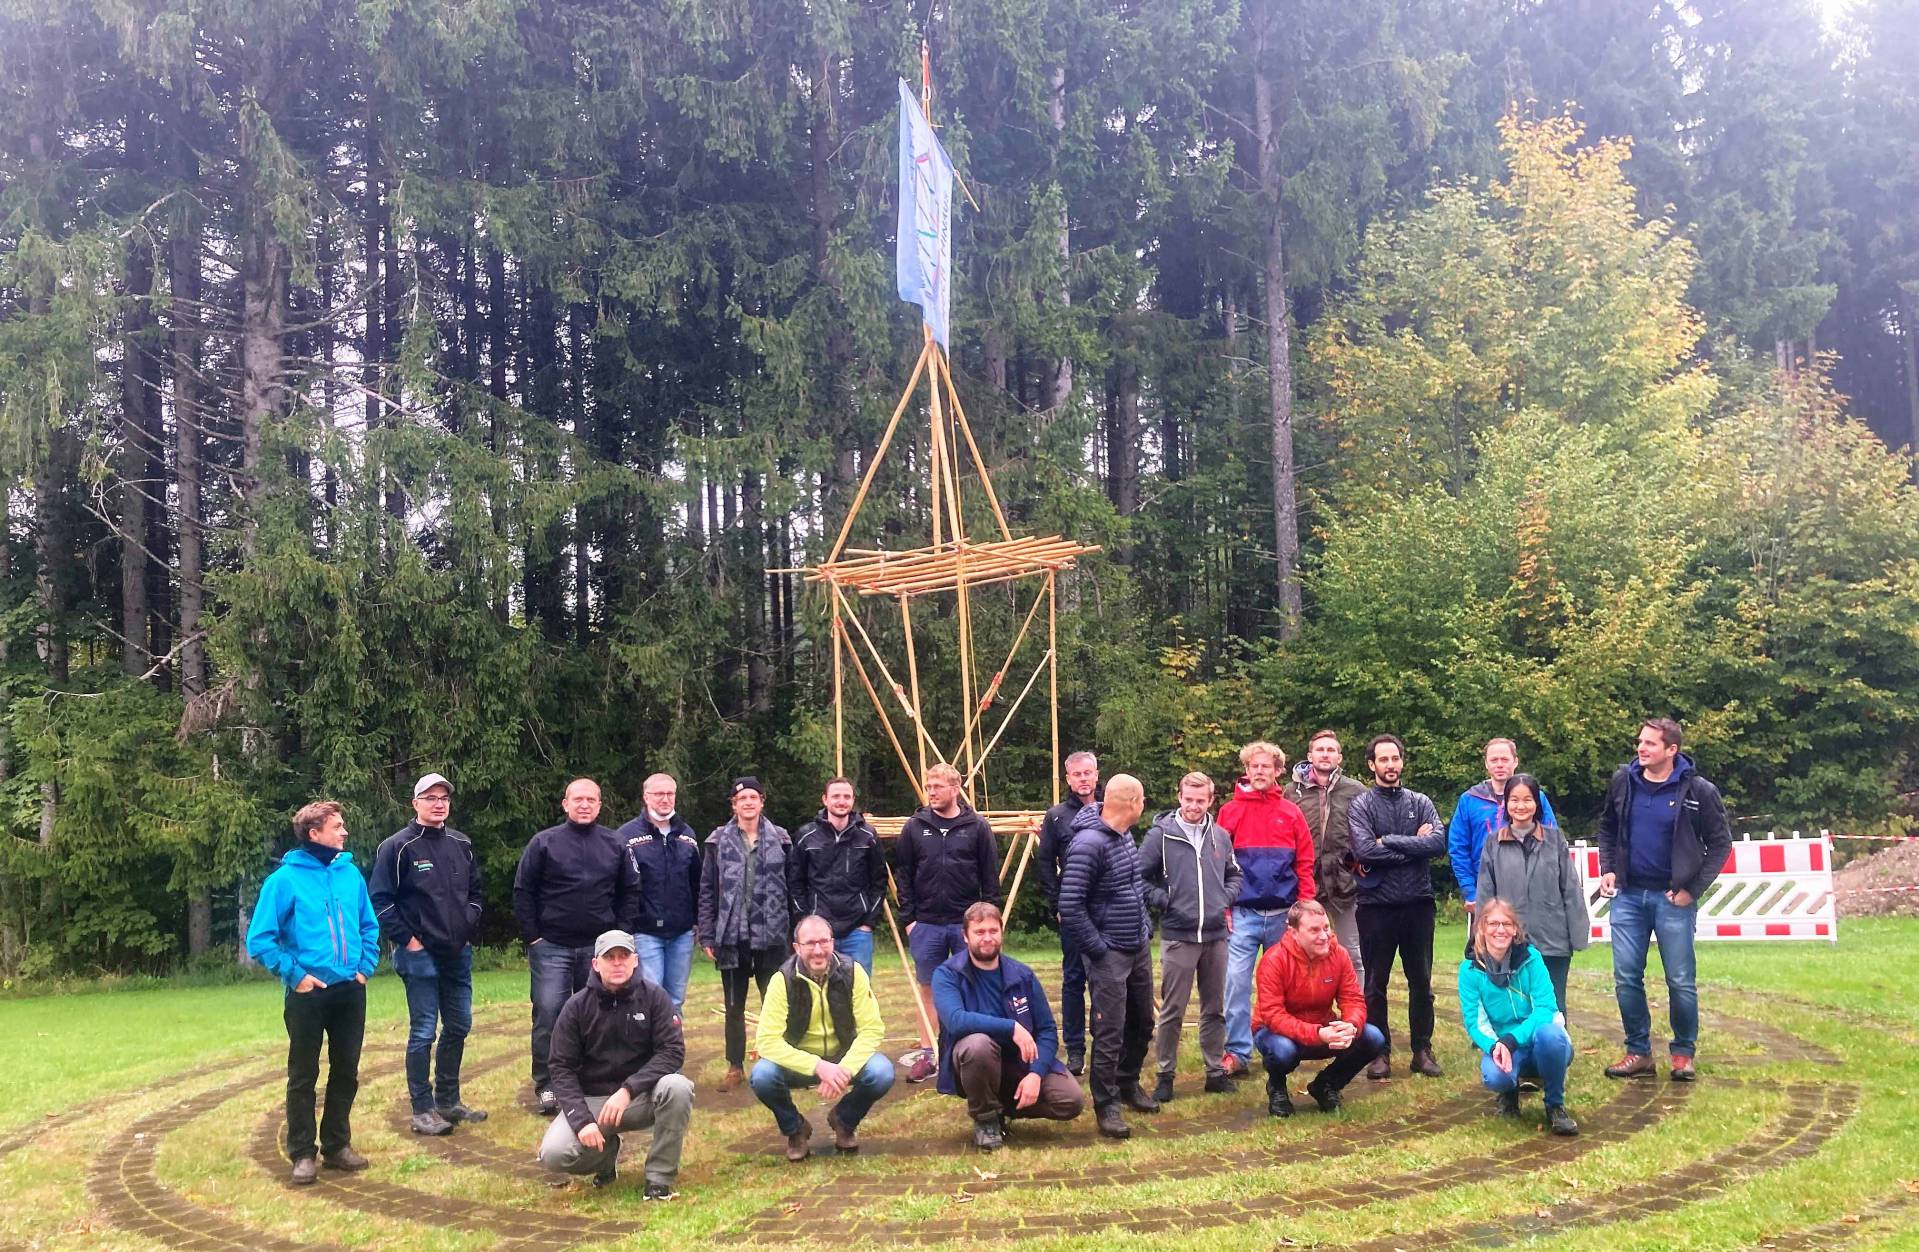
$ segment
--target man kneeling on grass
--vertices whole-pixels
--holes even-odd
[[[865,968],[836,951],[832,924],[819,915],[807,915],[795,926],[793,954],[769,983],[757,1027],[756,1045],[760,1058],[751,1072],[750,1084],[757,1098],[772,1111],[786,1142],[786,1159],[797,1163],[808,1157],[813,1125],[796,1111],[791,1088],[818,1086],[824,1098],[838,1101],[827,1119],[840,1152],[858,1151],[857,1125],[894,1083],[893,1063],[878,1050],[885,1032],[878,1003]]]
[[[1268,950],[1258,967],[1254,1044],[1266,1066],[1269,1114],[1286,1118],[1294,1112],[1287,1080],[1303,1059],[1332,1059],[1305,1088],[1322,1112],[1336,1112],[1341,1106],[1340,1091],[1386,1046],[1383,1032],[1366,1021],[1366,1003],[1349,955],[1336,941],[1329,914],[1317,901],[1299,901],[1287,913],[1287,929],[1280,942]]]
[[[560,1111],[537,1149],[541,1165],[552,1172],[592,1176],[596,1187],[615,1181],[621,1131],[651,1128],[652,1135],[645,1166],[645,1200],[671,1200],[694,1095],[694,1083],[679,1072],[685,1057],[680,1015],[665,989],[639,975],[633,937],[623,930],[608,930],[596,938],[588,984],[564,1003],[554,1026],[549,1057],[551,1080]]]
[[[932,985],[939,1026],[939,1063],[937,1089],[943,1094],[965,1096],[974,1125],[974,1144],[984,1152],[1001,1147],[1007,1119],[1025,1116],[1070,1121],[1082,1112],[1085,1100],[1079,1085],[1057,1058],[1058,1038],[1053,1013],[1031,968],[1001,953],[1003,917],[997,905],[982,900],[966,908],[963,919],[965,950],[951,957],[935,971]]]

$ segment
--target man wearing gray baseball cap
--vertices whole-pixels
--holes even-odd
[[[614,1182],[622,1131],[651,1129],[651,1140],[645,1163],[645,1200],[671,1200],[693,1101],[694,1083],[680,1072],[685,1057],[680,1015],[667,991],[639,974],[633,937],[624,930],[608,930],[596,937],[588,985],[566,1001],[553,1028],[549,1057],[551,1082],[560,1109],[538,1148],[541,1166],[557,1173],[592,1176],[595,1187]]]

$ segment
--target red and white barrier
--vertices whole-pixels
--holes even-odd
[[[1817,835],[1736,839],[1722,873],[1699,901],[1695,937],[1699,940],[1837,940],[1837,916],[1829,832]],[[1600,894],[1599,850],[1582,842],[1573,846],[1572,854],[1588,903],[1592,939],[1610,943],[1612,898]]]

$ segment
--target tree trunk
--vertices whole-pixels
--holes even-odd
[[[210,951],[212,944],[212,908],[210,891],[204,888],[195,888],[189,896],[187,914],[187,950],[190,957],[200,957]]]
[[[1910,428],[1909,452],[1919,458],[1919,298],[1906,291],[1900,301],[1900,320],[1902,324],[1904,348],[1904,369]]]
[[[1042,366],[1042,381],[1040,407],[1050,413],[1056,413],[1069,397],[1073,387],[1074,365],[1069,356]],[[1063,193],[1056,223],[1057,245],[1061,273],[1051,295],[1064,310],[1071,307],[1070,267],[1071,257],[1069,213]],[[1062,64],[1052,69],[1049,113],[1057,144],[1062,142],[1066,127],[1065,70]]]
[[[1107,464],[1110,499],[1120,516],[1131,516],[1137,511],[1140,438],[1138,368],[1132,361],[1122,358],[1113,367],[1111,412],[1107,448]]]
[[[1269,386],[1273,508],[1280,639],[1287,640],[1299,635],[1302,613],[1293,436],[1291,343],[1283,239],[1283,179],[1277,147],[1280,100],[1267,66],[1275,35],[1274,0],[1253,0],[1249,15],[1253,28],[1253,85],[1258,178],[1267,219],[1264,233],[1263,280]]]
[[[771,677],[768,664],[767,607],[768,580],[766,570],[761,480],[757,471],[749,470],[743,475],[741,486],[741,524],[736,533],[740,536],[741,592],[745,614],[744,631],[747,656],[747,707],[753,713],[765,712],[771,705]]]
[[[206,692],[208,685],[207,648],[200,628],[204,604],[203,557],[200,350],[200,302],[203,294],[201,224],[198,206],[190,196],[180,199],[168,238],[168,262],[172,328],[170,350],[172,354],[174,430],[174,476],[176,493],[179,574],[180,692],[188,701]],[[197,182],[197,159],[184,141],[176,147],[185,182]]]
[[[160,381],[155,344],[156,320],[151,302],[155,279],[155,257],[150,233],[138,225],[128,234],[122,343],[120,446],[118,464],[121,552],[121,657],[124,673],[137,678],[151,666],[149,612],[149,496],[164,501],[158,480],[150,477],[150,436],[158,422],[150,411],[158,407]],[[152,126],[143,109],[130,110],[126,121],[125,157],[136,172],[145,170],[152,150]]]

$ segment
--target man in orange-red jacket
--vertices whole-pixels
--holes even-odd
[[[1324,1113],[1339,1110],[1341,1090],[1386,1046],[1383,1034],[1366,1021],[1365,999],[1349,955],[1336,941],[1327,911],[1316,901],[1299,901],[1288,911],[1286,935],[1266,953],[1258,968],[1254,1043],[1267,1069],[1269,1114],[1287,1118],[1294,1111],[1286,1080],[1304,1059],[1332,1059],[1305,1089]]]

